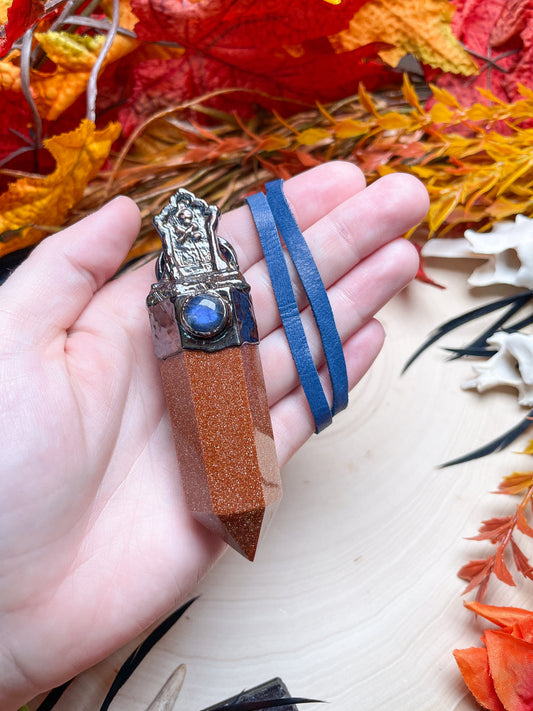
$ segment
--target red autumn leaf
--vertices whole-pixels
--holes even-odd
[[[418,252],[419,258],[419,265],[416,276],[416,279],[420,281],[431,285],[441,289],[445,289],[445,287],[435,281],[426,273],[425,268],[423,257],[421,253],[422,247],[423,245],[417,242],[413,242],[414,245]]]
[[[14,0],[7,12],[7,21],[0,29],[0,57],[5,55],[11,48],[14,42],[22,36],[26,30],[30,28],[39,18],[45,11],[44,5],[42,0]]]
[[[134,85],[131,98],[119,116],[127,134],[147,117],[162,108],[176,105],[219,89],[230,88],[244,89],[248,92],[218,97],[209,104],[230,111],[240,110],[250,114],[250,104],[256,103],[286,111],[302,105],[273,101],[264,94],[307,103],[334,100],[354,93],[360,80],[372,88],[385,81],[392,81],[398,76],[380,61],[368,62],[384,44],[378,43],[353,51],[336,54],[327,38],[347,27],[357,9],[363,5],[366,0],[348,0],[336,6],[322,0],[293,0],[290,4],[279,0],[201,0],[192,3],[164,0],[132,0],[132,9],[140,20],[135,29],[141,40],[170,40],[186,50],[181,58],[142,61],[134,72]]]
[[[489,43],[491,47],[499,47],[520,34],[526,28],[528,19],[526,14],[529,7],[529,0],[507,0],[502,9],[501,13],[490,32]]]
[[[495,691],[493,682],[490,674],[487,651],[485,648],[479,648],[473,647],[466,649],[456,649],[453,653],[458,666],[466,684],[476,699],[483,707],[492,711],[505,711],[504,707],[498,697]]]
[[[134,86],[131,98],[120,113],[120,120],[127,136],[145,119],[159,109],[180,104],[190,99],[221,88],[241,88],[249,91],[219,96],[213,105],[230,111],[256,102],[284,111],[295,106],[294,102],[285,104],[262,94],[299,101],[311,104],[317,101],[331,101],[354,93],[360,80],[370,89],[394,75],[382,63],[367,61],[368,55],[374,55],[377,48],[369,45],[360,49],[336,55],[325,43],[320,49],[316,47],[300,56],[274,53],[264,56],[260,63],[260,68],[250,72],[250,66],[237,66],[204,56],[187,52],[182,58],[167,60],[148,60],[140,64],[134,72]]]
[[[368,0],[348,0],[335,6],[323,0],[294,0],[290,3],[280,0],[201,0],[194,2],[185,2],[178,0],[131,0],[132,11],[140,19],[134,29],[139,39],[151,41],[170,41],[186,48],[237,66],[244,66],[247,61],[261,55],[267,56],[281,46],[294,45],[320,37],[327,37],[347,27],[354,14]]]
[[[486,630],[484,639],[486,645],[490,671],[494,684],[495,690],[506,711],[530,711],[533,707],[533,644],[500,630]]]
[[[528,87],[533,87],[533,31],[531,27],[533,16],[533,0],[454,0],[457,10],[452,20],[452,30],[467,50],[471,51],[479,67],[479,74],[474,80],[464,81],[463,77],[449,73],[441,74],[429,69],[426,76],[440,87],[453,93],[464,107],[477,103],[487,103],[488,99],[482,97],[476,88],[487,89],[499,99],[506,102],[512,102],[519,97],[518,85],[521,83]]]

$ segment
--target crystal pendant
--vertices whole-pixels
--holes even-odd
[[[248,286],[239,270],[232,248],[214,234],[219,210],[181,188],[154,221],[162,239],[163,251],[158,264],[158,280],[147,298],[155,352],[159,361],[185,497],[192,515],[248,559],[253,560],[260,536],[281,496],[280,476],[259,354],[257,331]]]

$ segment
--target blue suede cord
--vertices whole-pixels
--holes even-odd
[[[293,215],[283,192],[283,180],[266,183],[266,197],[281,237],[286,246],[306,294],[318,328],[329,373],[333,397],[332,412],[333,416],[347,407],[348,402],[348,380],[341,339],[337,330],[329,299],[321,277],[305,239]]]
[[[251,211],[261,242],[280,316],[295,365],[315,422],[315,429],[317,433],[331,423],[332,415],[314,363],[300,317],[299,312],[276,225],[264,194],[258,193],[246,198]]]
[[[345,407],[348,399],[348,383],[342,346],[326,291],[309,249],[284,197],[281,180],[267,183],[267,197],[262,192],[246,198],[251,211],[261,242],[274,293],[292,356],[315,422],[315,432],[319,432],[331,423],[332,416]],[[280,233],[298,273],[307,296],[321,337],[333,391],[333,405],[330,409],[311,354],[296,301],[280,238]]]

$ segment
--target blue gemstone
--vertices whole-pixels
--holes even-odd
[[[220,296],[213,294],[201,294],[188,298],[185,302],[182,309],[182,320],[186,328],[195,335],[206,338],[212,337],[220,332],[226,323],[226,309],[224,300]]]

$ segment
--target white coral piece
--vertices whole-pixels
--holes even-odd
[[[431,257],[481,258],[487,256],[487,261],[473,272],[467,282],[473,286],[485,286],[495,284],[506,284],[533,289],[533,220],[522,215],[517,215],[514,222],[506,221],[496,223],[490,233],[479,233],[472,230],[465,230],[465,239],[431,239],[422,248],[422,255]]]
[[[494,334],[487,342],[498,348],[498,352],[485,362],[472,366],[478,377],[462,384],[463,389],[476,389],[480,392],[502,385],[512,386],[518,390],[520,404],[529,407],[533,407],[533,334],[526,334],[518,332],[510,333],[501,331]]]

